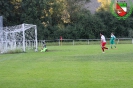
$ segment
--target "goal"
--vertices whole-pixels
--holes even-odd
[[[35,49],[36,52],[38,47],[37,42],[37,26],[32,24],[21,24],[19,25],[18,25],[6,27],[0,28],[2,29],[0,33],[0,51],[1,53],[5,53],[9,51],[10,50],[20,49],[24,52],[26,52],[27,47],[28,49],[31,48]]]

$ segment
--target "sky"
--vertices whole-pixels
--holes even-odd
[[[97,8],[101,6],[103,6],[103,4],[108,3],[112,2],[110,1],[112,0],[90,0],[90,2],[85,4],[85,8],[89,9],[90,10],[92,14],[94,14]],[[132,2],[132,6],[133,4],[133,0],[114,0],[117,1],[126,1],[129,7],[130,7],[130,2],[128,1],[131,1]]]

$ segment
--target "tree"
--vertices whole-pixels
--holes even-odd
[[[102,4],[100,5],[102,6],[98,7],[97,11],[110,11],[110,6],[111,0],[99,0],[97,1]]]
[[[12,5],[11,0],[1,0],[0,3],[0,15],[4,16],[3,17],[3,22],[4,20],[3,24],[4,22],[4,26],[12,24],[9,22],[12,22],[10,21],[16,18],[13,18],[15,15],[14,11],[13,13],[14,8],[13,3]]]

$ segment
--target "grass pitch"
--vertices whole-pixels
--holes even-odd
[[[133,45],[131,44],[123,44],[125,45],[119,44],[121,45],[117,45],[117,49],[112,49],[106,50],[104,54],[103,54],[101,49],[99,45],[86,45],[64,46],[49,46],[47,47],[49,51],[47,52],[31,52],[16,54],[4,54],[0,55],[0,88],[133,88],[132,81],[133,83]]]

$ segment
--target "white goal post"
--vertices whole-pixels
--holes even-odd
[[[20,49],[24,52],[26,51],[26,47],[31,47],[35,49],[36,52],[38,47],[37,43],[38,45],[37,40],[37,26],[32,24],[27,24],[23,23],[23,24],[12,26],[0,28],[2,29],[2,32],[0,34],[0,51],[6,53],[4,52],[8,52],[10,50]],[[34,43],[34,46],[31,45],[31,41],[33,45]]]

